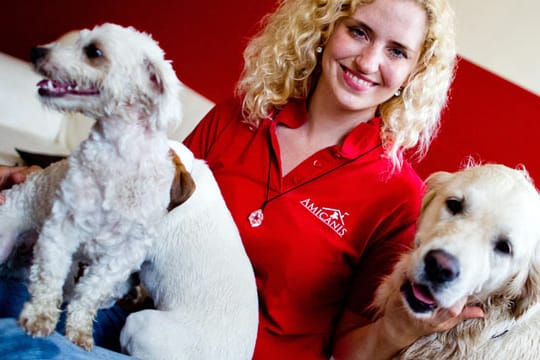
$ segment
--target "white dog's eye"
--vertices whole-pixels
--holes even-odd
[[[504,255],[511,255],[512,253],[512,245],[509,239],[503,236],[501,236],[496,240],[494,248],[496,252],[497,252]]]
[[[86,56],[91,59],[96,58],[102,57],[103,56],[103,52],[93,43],[87,45],[84,49]]]
[[[452,215],[456,215],[459,214],[463,212],[463,206],[464,200],[461,198],[451,197],[447,199],[445,203],[448,210]]]

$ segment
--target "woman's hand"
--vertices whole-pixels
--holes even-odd
[[[25,181],[27,176],[32,172],[41,169],[36,166],[27,167],[21,166],[14,166],[16,167],[8,166],[0,166],[0,190],[9,188],[15,184],[21,183]],[[0,205],[5,202],[5,198],[0,192]]]
[[[411,344],[419,338],[433,333],[445,331],[452,328],[461,322],[468,319],[475,318],[481,318],[484,314],[480,307],[466,305],[467,297],[463,298],[450,308],[436,308],[430,317],[416,317],[407,309],[402,296],[398,292],[387,304],[385,311],[385,315],[379,320],[383,329],[383,333],[396,340],[400,347],[405,347]]]
[[[405,303],[399,291],[392,293],[386,304],[384,315],[375,322],[361,327],[355,327],[353,323],[361,321],[356,314],[345,310],[338,334],[334,349],[334,360],[360,360],[367,359],[372,360],[379,359],[383,360],[391,359],[397,353],[410,345],[423,336],[450,329],[466,319],[483,317],[483,311],[478,307],[466,306],[466,297],[449,309],[437,308],[431,316],[421,318],[414,316]]]

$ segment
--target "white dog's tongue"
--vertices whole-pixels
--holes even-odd
[[[411,284],[413,293],[416,298],[426,304],[431,305],[435,304],[435,301],[428,288],[424,286],[417,284],[413,283]]]

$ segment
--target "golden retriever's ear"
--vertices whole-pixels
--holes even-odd
[[[172,210],[187,200],[192,194],[195,190],[195,183],[189,172],[188,172],[178,156],[174,151],[170,150],[171,157],[175,165],[176,169],[175,176],[171,185],[170,194],[170,202],[168,207],[168,211]]]
[[[453,174],[448,172],[441,171],[432,174],[425,180],[426,186],[426,192],[422,200],[421,210],[420,213],[422,214],[427,206],[431,203],[437,193],[437,190],[452,177]]]
[[[424,213],[424,212],[427,207],[435,197],[437,192],[435,190],[431,190],[427,189],[427,191],[425,195],[423,196],[422,201],[420,212],[420,215]]]
[[[532,261],[527,278],[520,294],[519,298],[515,300],[514,309],[513,314],[515,318],[518,318],[525,314],[533,305],[537,304],[540,300],[540,259],[538,255]]]

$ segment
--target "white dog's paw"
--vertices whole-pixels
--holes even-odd
[[[87,327],[83,328],[75,326],[66,323],[65,335],[70,341],[79,346],[87,350],[92,350],[94,343],[92,331],[92,328],[88,329]]]
[[[182,358],[182,348],[181,344],[184,339],[188,338],[179,325],[176,330],[171,327],[171,324],[175,323],[170,313],[156,310],[145,310],[129,315],[120,336],[120,341],[123,351],[131,355],[141,359],[168,360]],[[171,337],[176,340],[175,349],[170,349],[170,341]]]
[[[95,315],[95,311],[92,311],[88,308],[81,307],[81,302],[73,300],[67,307],[67,314],[65,326],[65,336],[73,343],[87,350],[91,350],[94,346],[93,331],[93,322]]]
[[[146,332],[147,322],[147,315],[146,317],[147,310],[130,314],[127,319],[125,324],[121,332],[120,339],[121,346],[123,351],[131,355],[135,355],[143,358],[147,358],[149,354],[146,344],[146,341],[151,341],[151,339],[146,339],[142,332]]]
[[[31,302],[27,302],[23,307],[18,320],[19,325],[29,334],[33,336],[42,337],[50,335],[55,329],[59,316],[60,311],[54,307],[40,307]]]

